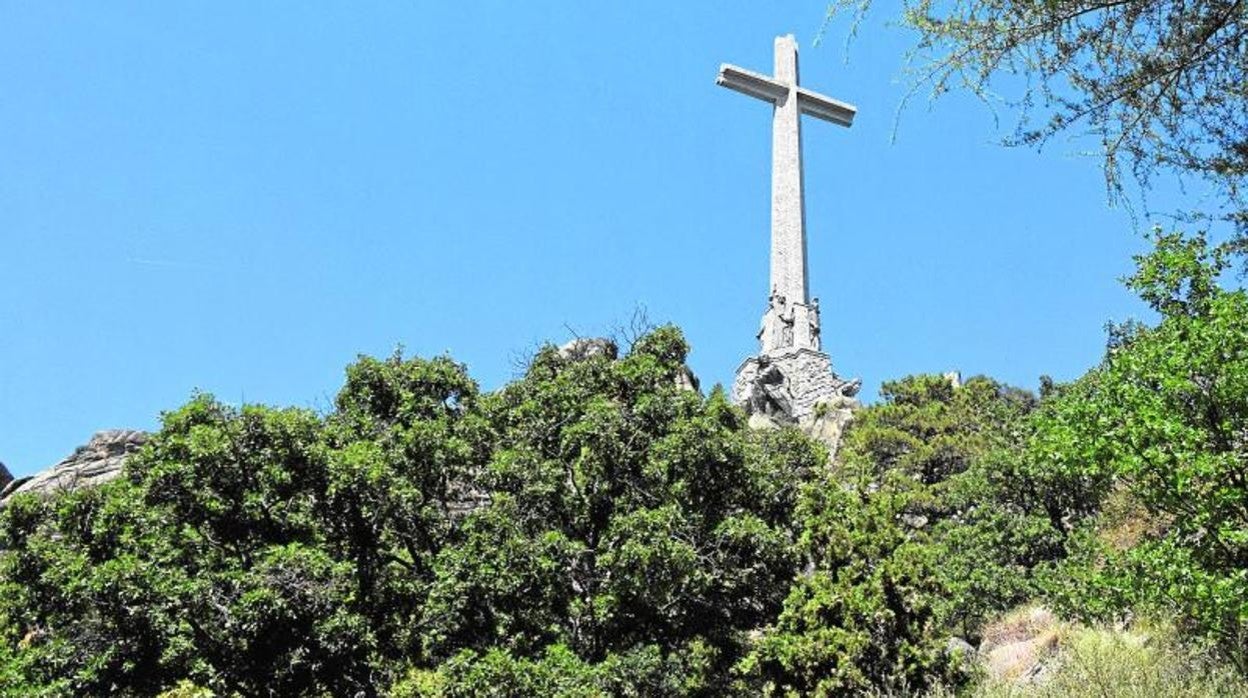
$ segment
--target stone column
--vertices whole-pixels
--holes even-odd
[[[797,92],[798,80],[797,46],[792,34],[775,39],[775,82],[788,87],[787,95],[775,102],[773,121],[771,280],[772,288],[787,299],[789,304],[806,304],[808,300],[806,265],[806,243],[803,201],[804,197],[801,152],[800,111]]]
[[[810,318],[811,308],[805,304],[797,304],[794,308],[794,348],[806,348],[815,349],[810,330]]]

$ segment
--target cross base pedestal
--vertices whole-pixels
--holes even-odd
[[[800,348],[782,352],[767,353],[745,359],[737,370],[732,393],[732,400],[753,414],[761,411],[771,417],[796,422],[804,422],[815,413],[819,404],[823,403],[830,409],[840,409],[857,404],[853,398],[861,383],[857,380],[847,381],[835,375],[829,354],[806,348]]]

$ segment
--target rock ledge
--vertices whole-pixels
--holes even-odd
[[[46,495],[64,491],[100,485],[119,476],[125,460],[145,443],[148,437],[147,433],[134,430],[105,430],[97,433],[84,445],[77,448],[74,453],[50,468],[31,476],[14,480],[0,492],[0,503],[15,494],[30,492]]]

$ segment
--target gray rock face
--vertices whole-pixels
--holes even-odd
[[[579,338],[561,345],[558,349],[559,355],[563,358],[571,360],[584,360],[596,356],[605,356],[612,361],[618,357],[618,347],[613,340],[606,338]]]
[[[861,406],[855,399],[842,397],[816,403],[811,413],[796,421],[784,415],[753,411],[749,414],[748,426],[753,429],[779,429],[789,426],[794,426],[811,438],[822,443],[827,447],[830,456],[835,459],[845,431],[854,417],[854,412]]]
[[[11,472],[3,462],[0,462],[0,490],[8,486],[14,479]]]
[[[765,429],[769,430],[782,429],[786,424],[773,417],[760,413],[754,413],[749,415],[748,426],[752,429],[761,430]]]
[[[1060,649],[1062,634],[1060,620],[1046,607],[1036,606],[1009,614],[986,627],[978,652],[987,674],[994,680],[1019,686],[1027,684],[1043,682],[1048,668]]]
[[[731,398],[750,414],[750,426],[754,428],[773,428],[788,424],[796,426],[809,436],[823,443],[832,457],[836,457],[844,432],[860,405],[854,397],[860,388],[861,380],[844,380],[833,373],[830,357],[825,353],[806,348],[777,354],[765,354],[745,360],[738,369]]]
[[[827,447],[830,457],[835,458],[847,427],[853,419],[854,412],[860,405],[855,399],[842,397],[816,404],[814,412],[800,421],[799,426],[808,436],[822,443]]]
[[[949,656],[966,658],[975,656],[976,652],[975,648],[963,638],[954,636],[948,639],[946,643],[945,652]]]
[[[11,481],[0,494],[0,504],[14,494],[30,492],[48,495],[64,491],[100,485],[119,476],[126,459],[141,447],[148,437],[145,432],[132,430],[109,430],[96,433],[86,444],[77,448],[74,453],[52,467],[33,476]]]

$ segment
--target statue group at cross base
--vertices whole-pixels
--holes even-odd
[[[748,414],[758,414],[780,422],[795,422],[793,398],[789,380],[768,354],[762,353],[757,358],[757,369],[749,387],[748,398],[744,406]],[[861,379],[855,379],[841,383],[836,388],[836,392],[831,401],[835,407],[852,401],[861,388]]]
[[[750,386],[748,401],[745,406],[748,414],[758,414],[773,418],[789,418],[793,413],[792,403],[788,380],[765,353],[758,357],[757,371]]]
[[[768,301],[768,308],[761,319],[760,328],[756,336],[760,343],[761,351],[765,353],[792,348],[807,348],[817,351],[821,351],[820,328],[820,315],[819,298],[814,298],[809,306],[799,302],[790,304],[784,295],[773,289]]]

